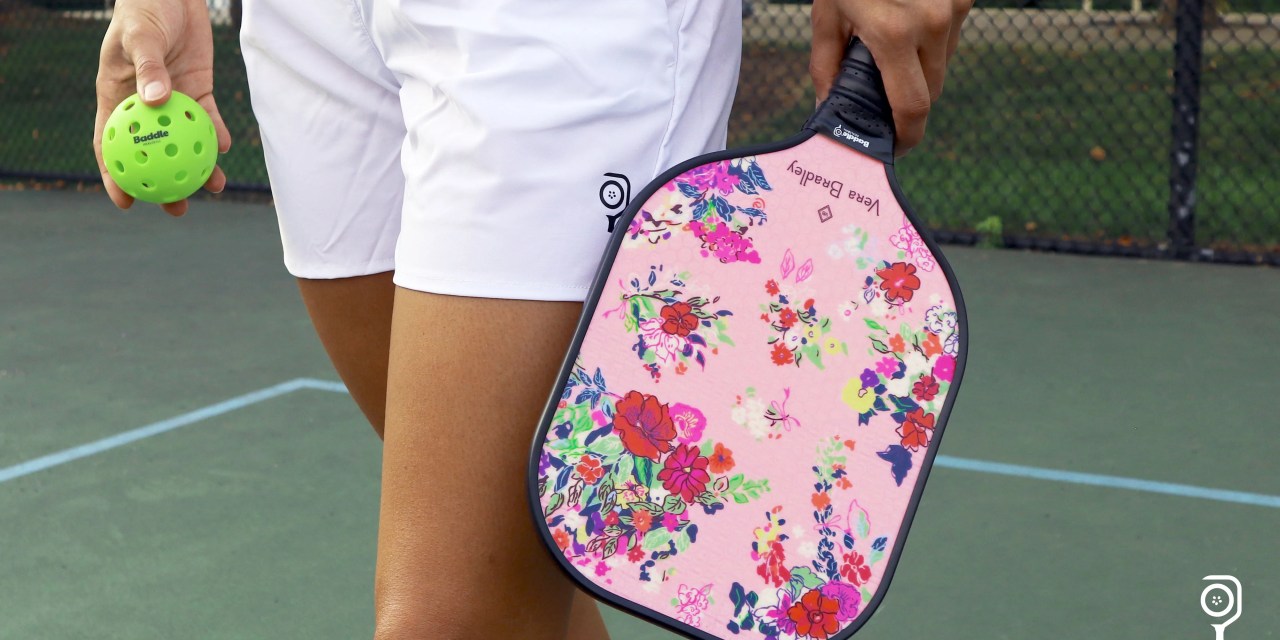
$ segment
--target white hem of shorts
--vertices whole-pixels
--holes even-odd
[[[392,281],[398,286],[408,289],[429,293],[467,297],[546,301],[568,301],[583,302],[592,287],[539,282],[521,282],[493,280],[470,280],[397,270]]]
[[[334,264],[309,267],[296,267],[286,264],[286,270],[296,278],[311,279],[338,279],[364,276],[396,270],[394,259],[387,259],[366,264],[358,268],[344,264]]]

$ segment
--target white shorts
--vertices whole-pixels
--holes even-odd
[[[245,0],[241,43],[281,229],[285,265],[293,275],[305,278],[340,278],[394,270],[395,284],[420,291],[468,296],[547,300],[583,300],[615,220],[635,192],[665,169],[695,155],[722,148],[739,68],[741,31],[739,0]]]

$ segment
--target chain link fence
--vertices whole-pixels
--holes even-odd
[[[941,241],[1093,253],[1280,264],[1280,0],[979,0],[965,25],[959,50],[950,67],[943,96],[932,112],[925,142],[899,163],[899,175],[915,206]],[[93,85],[99,47],[109,12],[103,0],[0,0],[0,175],[58,180],[97,180],[89,143],[94,112]],[[797,131],[813,108],[812,88],[808,78],[808,5],[794,0],[746,0],[742,72],[730,128],[731,146],[774,140]],[[215,94],[236,144],[221,162],[236,188],[266,190],[267,182],[238,48],[234,0],[210,0],[217,56]]]

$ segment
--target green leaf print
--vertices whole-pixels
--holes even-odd
[[[558,509],[563,505],[564,500],[564,496],[559,493],[553,494],[544,510],[544,517],[549,517]]]
[[[869,318],[865,318],[864,321],[868,327],[874,330],[887,332],[887,329],[875,320]]]
[[[621,455],[624,449],[621,439],[615,435],[611,435],[599,438],[592,443],[589,450],[602,458],[607,462]]]
[[[720,500],[712,493],[707,490],[695,497],[695,501],[706,506],[711,506],[720,502]]]
[[[682,529],[673,538],[676,545],[676,551],[682,553],[688,551],[691,541],[686,531]]]
[[[730,492],[736,504],[745,504],[752,500],[758,499],[764,492],[770,491],[767,479],[757,480],[741,480],[741,476],[735,476],[742,483],[735,489],[731,478]]]
[[[617,486],[623,483],[630,478],[634,470],[634,459],[630,456],[621,456],[613,469],[613,476],[615,479],[614,485]]]
[[[663,511],[677,515],[681,514],[685,511],[686,507],[685,503],[677,496],[673,495],[669,495],[664,499],[663,506]]]
[[[671,540],[672,536],[671,532],[664,528],[657,528],[646,533],[642,542],[642,549],[646,551],[655,551],[660,549],[664,549]]]
[[[635,460],[635,474],[638,483],[647,487],[651,486],[653,481],[653,462],[648,458],[638,456]]]
[[[637,501],[630,504],[633,511],[638,510],[643,510],[655,516],[661,516],[664,512],[662,506],[650,501]]]
[[[787,587],[788,592],[791,593],[793,599],[798,600],[804,592],[821,586],[825,583],[822,578],[814,574],[808,567],[799,566],[791,569],[791,577]]]

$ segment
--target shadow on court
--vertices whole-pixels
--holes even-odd
[[[0,192],[0,583],[0,638],[80,639],[267,638],[370,638],[380,451],[376,437],[348,397],[323,386],[275,387],[296,379],[336,380],[281,260],[275,218],[268,206],[199,201],[178,221],[147,205],[118,213],[101,193]],[[942,468],[933,473],[888,597],[858,638],[1213,639],[1211,620],[1198,605],[1204,576],[1229,573],[1241,580],[1246,605],[1226,638],[1280,638],[1280,559],[1274,539],[1280,523],[1276,398],[1280,337],[1280,271],[1265,269],[944,248],[964,288],[971,326],[970,365],[941,453],[956,458],[1175,483],[1171,494]],[[611,609],[605,612],[617,640],[654,640],[674,637]],[[65,454],[66,463],[45,457],[149,425],[157,433],[115,447]],[[1175,495],[1199,487],[1245,492],[1263,502],[1252,504]]]

